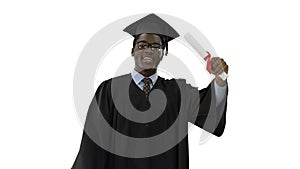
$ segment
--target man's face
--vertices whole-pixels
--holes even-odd
[[[163,52],[161,39],[158,35],[154,34],[141,34],[136,41],[134,48],[132,48],[132,54],[135,60],[135,68],[138,72],[139,71],[150,69],[156,69],[163,57]]]

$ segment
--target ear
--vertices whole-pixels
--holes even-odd
[[[164,51],[163,49],[160,60],[162,60],[164,56]]]

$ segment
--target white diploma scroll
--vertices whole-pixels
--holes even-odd
[[[184,38],[189,44],[203,59],[208,55],[208,51],[206,51],[203,47],[190,33],[186,33],[184,36]],[[225,72],[222,72],[219,76],[224,80],[226,80],[228,76]]]

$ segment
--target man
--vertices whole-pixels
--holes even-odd
[[[187,122],[190,122],[217,136],[222,136],[225,127],[225,123],[227,99],[227,81],[221,79],[218,75],[224,71],[228,74],[228,67],[225,61],[220,58],[214,58],[211,60],[212,68],[212,72],[216,77],[207,87],[199,91],[192,87],[175,79],[167,80],[157,75],[157,68],[164,55],[167,55],[169,41],[179,36],[179,35],[173,28],[155,14],[151,14],[126,27],[124,30],[134,36],[133,47],[131,53],[135,61],[135,66],[131,74],[127,74],[122,76],[109,79],[101,83],[98,88],[89,109],[86,121],[79,153],[73,165],[72,169],[182,169],[188,169],[188,138],[187,133],[179,140],[180,133],[176,131],[183,129],[187,131]],[[154,149],[161,146],[153,143],[144,143],[145,147],[138,147],[138,143],[132,145],[129,139],[118,143],[117,134],[112,132],[105,135],[100,117],[104,118],[106,123],[117,132],[132,138],[150,138],[168,131],[176,123],[179,116],[183,119],[175,128],[175,133],[170,135],[170,139],[166,138],[162,139],[160,145],[168,145],[173,141],[178,141],[175,145],[160,153],[155,153]],[[151,116],[159,111],[148,111],[159,107],[157,102],[164,102],[164,98],[166,98],[165,106],[162,113],[153,120],[149,120]],[[141,111],[134,114],[141,117],[144,121],[139,121],[133,116],[125,118],[136,110]],[[163,92],[164,97],[155,94],[156,89]],[[122,153],[114,153],[117,148],[121,147]],[[111,145],[108,147],[103,147],[103,143]],[[197,96],[193,97],[195,90]],[[125,85],[128,78],[128,86]],[[131,103],[134,109],[130,108]],[[187,110],[182,108],[187,106]],[[125,96],[127,91],[128,97]]]

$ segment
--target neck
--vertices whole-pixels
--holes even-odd
[[[147,69],[139,70],[135,69],[135,70],[143,75],[143,76],[148,77],[156,73],[156,69],[154,68],[150,68],[152,69]]]

